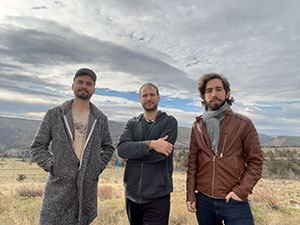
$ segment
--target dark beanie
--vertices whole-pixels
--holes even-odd
[[[94,72],[91,70],[87,68],[82,68],[80,69],[76,72],[74,77],[73,79],[74,81],[76,77],[85,75],[90,76],[93,80],[95,82],[97,78],[95,72]]]

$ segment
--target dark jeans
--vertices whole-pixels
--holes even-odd
[[[169,216],[170,210],[170,195],[166,195],[166,196],[159,198],[156,199],[148,203],[141,204],[137,203],[134,202],[126,198],[126,209],[130,225],[168,225]]]
[[[197,193],[196,196],[197,199],[196,206],[197,211],[196,214],[199,225],[222,225],[222,221],[224,221],[225,225],[254,225],[254,221],[248,201],[238,201],[231,198],[227,204],[225,199],[218,199],[209,197],[201,193]]]

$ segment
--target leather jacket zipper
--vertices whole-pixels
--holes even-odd
[[[215,175],[215,165],[216,155],[214,155],[213,158],[213,169],[212,184],[212,197],[214,197],[214,189]]]
[[[224,140],[222,148],[220,155],[221,159],[223,157],[224,153],[224,151],[226,143],[227,137],[227,133],[225,133]]]

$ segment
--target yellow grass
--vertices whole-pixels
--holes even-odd
[[[0,225],[38,225],[39,208],[43,197],[27,197],[42,191],[46,180],[47,174],[35,164],[9,159],[0,159]],[[255,219],[255,224],[260,225],[282,225],[287,224],[292,225],[296,225],[300,224],[300,182],[288,180],[276,180],[262,179],[259,182],[249,200],[252,208]],[[98,217],[93,221],[92,225],[124,225],[128,224],[125,207],[124,192],[122,181],[124,169],[122,167],[118,174],[116,168],[108,168],[100,175],[98,194]],[[175,171],[173,176],[174,182],[174,191],[171,196],[171,202],[170,225],[197,225],[196,218],[194,214],[188,212],[185,205],[185,191],[186,173]],[[23,174],[27,177],[21,182],[17,181],[18,174]]]

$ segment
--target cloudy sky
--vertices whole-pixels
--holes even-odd
[[[0,115],[33,119],[41,119],[47,109],[55,106],[72,97],[71,85],[74,74],[80,67],[88,67],[94,70],[98,76],[97,89],[92,101],[108,116],[109,120],[125,121],[143,111],[139,103],[138,89],[144,82],[153,82],[159,87],[161,96],[160,109],[176,117],[180,126],[191,126],[195,116],[200,115],[203,111],[197,91],[197,83],[200,76],[205,73],[212,72],[222,73],[230,80],[232,90],[231,94],[236,100],[232,109],[251,118],[255,124],[259,132],[268,135],[285,135],[300,136],[300,0],[214,0],[92,0],[78,1],[64,0],[60,1],[44,0],[0,0]]]

